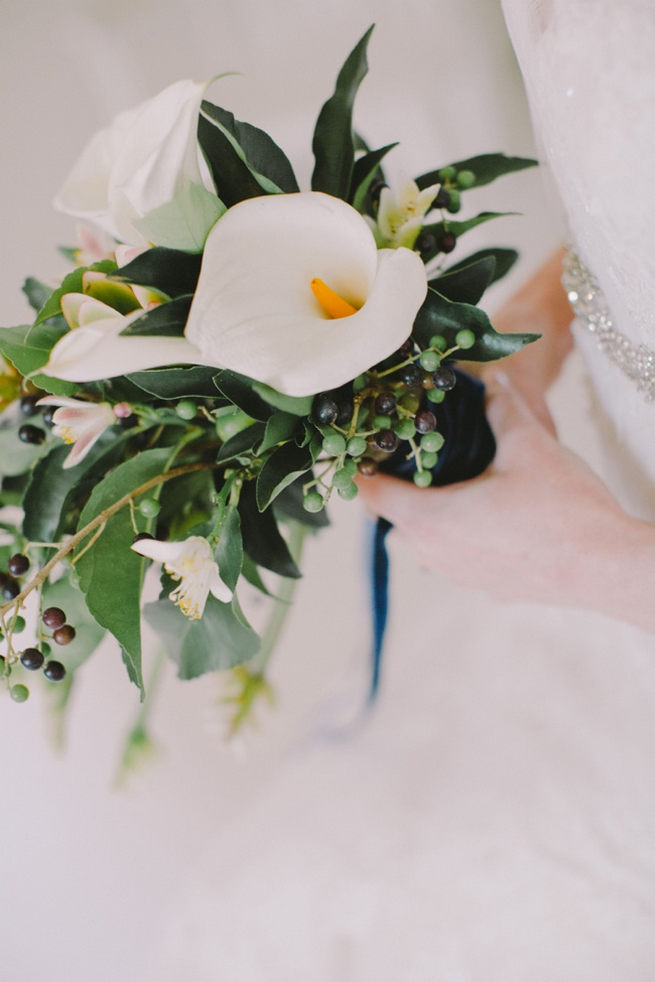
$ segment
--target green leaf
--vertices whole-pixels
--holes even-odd
[[[354,141],[352,127],[352,117],[354,100],[359,87],[368,70],[366,51],[373,26],[371,26],[348,57],[338,76],[334,93],[322,107],[315,127],[312,146],[315,162],[311,185],[313,190],[325,192],[346,200],[350,189],[354,163]]]
[[[381,161],[391,149],[398,145],[396,141],[377,150],[369,152],[355,161],[351,181],[351,185],[348,199],[356,210],[361,212],[365,210],[365,204],[370,186],[377,175],[383,176],[379,165]]]
[[[157,535],[170,540],[179,541],[193,534],[208,535],[213,528],[215,507],[212,501],[215,493],[214,485],[210,472],[201,471],[188,474],[162,485],[159,499],[161,510],[157,518]]]
[[[508,273],[518,258],[518,251],[509,248],[489,247],[478,251],[454,264],[445,271],[448,274],[452,273],[480,260],[491,256],[495,261],[495,268],[493,276],[490,283],[498,281]]]
[[[140,597],[145,565],[145,560],[130,548],[135,535],[127,505],[107,521],[104,530],[92,547],[79,557],[76,568],[89,610],[99,624],[111,631],[123,649],[131,680],[144,692],[141,663]],[[150,479],[163,472],[170,458],[171,449],[154,449],[145,451],[118,466],[95,487],[80,517],[78,528],[83,528],[106,508]]]
[[[257,448],[257,454],[260,455],[279,444],[289,441],[294,435],[299,425],[298,417],[282,412],[275,412],[267,422],[264,436],[260,444]]]
[[[518,212],[505,212],[501,213],[484,211],[466,220],[456,221],[451,220],[425,225],[423,229],[423,233],[434,235],[435,243],[433,248],[422,252],[422,257],[426,263],[440,252],[440,241],[444,232],[451,232],[458,238],[468,231],[495,218],[518,215]]]
[[[134,222],[135,227],[151,242],[158,246],[177,249],[192,253],[202,253],[207,236],[214,224],[226,212],[226,206],[216,195],[202,186],[194,183],[190,183],[181,191],[177,191],[172,200],[165,203]]]
[[[225,147],[230,167],[230,159],[234,154],[246,167],[259,186],[261,195],[262,190],[267,193],[292,193],[300,190],[290,162],[282,150],[266,132],[246,122],[236,120],[232,113],[205,101],[202,105],[202,112],[221,133],[231,147]],[[222,154],[217,161],[215,180],[219,193],[225,181],[223,170],[226,157]],[[236,161],[232,161],[232,166],[236,166]]]
[[[194,397],[213,398],[220,401],[213,380],[216,373],[216,368],[200,366],[193,366],[186,368],[172,368],[156,369],[131,373],[126,378],[141,389],[157,398],[167,400],[175,400],[187,397]]]
[[[469,264],[447,271],[429,282],[429,286],[449,300],[467,304],[476,305],[493,279],[494,275],[496,262],[493,256],[487,256]]]
[[[103,260],[84,267],[78,267],[66,276],[59,287],[49,297],[40,310],[35,321],[35,327],[47,320],[61,314],[61,297],[68,293],[83,293],[83,277],[85,272],[92,271],[111,273],[118,268],[113,260]]]
[[[27,277],[23,285],[22,290],[26,297],[31,307],[38,312],[44,305],[53,291],[52,288],[33,277]]]
[[[266,586],[259,572],[258,568],[248,555],[244,553],[243,558],[242,571],[242,575],[247,582],[256,589],[269,597],[273,595]]]
[[[260,422],[254,422],[254,423],[238,432],[227,440],[221,447],[217,456],[217,463],[221,464],[245,455],[255,454],[255,448],[264,436],[265,430],[264,424]]]
[[[235,589],[241,572],[243,561],[243,548],[241,530],[241,523],[239,513],[235,506],[228,506],[222,520],[219,533],[219,542],[215,554],[221,578],[231,590]]]
[[[247,482],[242,489],[238,506],[241,517],[244,550],[255,563],[280,575],[292,578],[299,578],[301,574],[290,553],[286,542],[280,533],[276,520],[271,509],[260,512],[257,505],[254,482]]]
[[[18,424],[0,428],[0,477],[13,477],[24,473],[30,469],[41,456],[48,451],[45,445],[23,443],[18,436]]]
[[[141,254],[129,263],[120,267],[113,277],[119,280],[152,288],[172,298],[195,293],[201,266],[202,255],[163,247],[154,247]]]
[[[495,360],[511,354],[539,338],[540,334],[516,333],[501,334],[495,331],[490,322],[486,313],[479,308],[468,304],[451,302],[430,288],[426,299],[418,313],[414,324],[413,335],[421,347],[428,346],[430,337],[434,334],[440,334],[444,336],[449,347],[455,345],[455,336],[459,330],[466,328],[472,330],[476,337],[476,342],[470,349],[457,352],[457,359],[484,362]]]
[[[221,603],[209,595],[202,618],[198,620],[187,619],[169,599],[163,599],[145,606],[144,617],[157,633],[168,654],[179,665],[178,676],[182,679],[192,679],[213,671],[229,669],[252,658],[259,649],[259,639],[253,630],[242,623],[230,604]]]
[[[137,318],[120,332],[120,336],[183,336],[193,295],[182,295],[173,300],[160,304]]]
[[[261,382],[253,381],[251,385],[253,391],[272,406],[285,412],[298,416],[305,416],[310,414],[313,403],[314,396],[294,397],[283,394]]]
[[[0,329],[0,353],[13,364],[20,374],[28,375],[36,371],[48,361],[52,347],[67,331],[66,326],[44,325],[37,328],[27,325]]]
[[[450,165],[458,171],[469,170],[475,174],[475,182],[471,187],[479,187],[490,183],[501,176],[538,165],[538,161],[531,158],[511,157],[501,153],[494,153],[481,155],[456,162]],[[421,190],[435,183],[440,183],[439,168],[422,175],[415,180]]]
[[[251,381],[244,376],[227,370],[223,370],[214,376],[214,383],[216,387],[231,403],[254,419],[262,421],[266,421],[272,414],[273,410],[256,392]]]
[[[256,485],[257,504],[260,511],[264,511],[279,493],[299,476],[307,471],[313,466],[314,458],[310,446],[300,447],[295,443],[286,443],[274,451],[264,464],[257,478]]]

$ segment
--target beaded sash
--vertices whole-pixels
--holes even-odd
[[[636,386],[648,402],[655,402],[655,352],[644,345],[635,345],[614,326],[611,314],[599,285],[572,249],[567,249],[563,263],[562,282],[573,310],[582,325],[595,336],[599,347]]]

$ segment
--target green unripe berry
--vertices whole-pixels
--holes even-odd
[[[426,391],[425,396],[428,401],[433,404],[438,404],[442,403],[444,399],[446,394],[444,391],[436,388]]]
[[[13,633],[20,633],[25,629],[26,623],[22,616],[17,616],[13,624]]]
[[[10,688],[10,695],[13,701],[20,703],[25,702],[29,696],[29,690],[24,684],[16,684]]]
[[[363,373],[356,377],[353,383],[353,391],[356,393],[360,391],[365,388],[369,381],[369,377],[367,373]]]
[[[406,419],[401,421],[394,426],[394,430],[400,439],[405,440],[411,439],[415,433],[415,426],[412,420]]]
[[[465,189],[469,189],[475,184],[476,176],[474,172],[470,170],[463,170],[458,172],[457,177],[457,182],[460,188]]]
[[[427,452],[421,451],[421,463],[423,467],[427,470],[431,470],[437,464],[438,458],[438,454],[431,452]]]
[[[414,414],[418,411],[420,405],[420,401],[418,397],[411,393],[406,393],[400,400],[400,406],[408,412]]]
[[[354,475],[344,467],[338,470],[333,474],[332,481],[332,485],[338,489],[346,487],[351,484]]]
[[[144,498],[139,502],[138,507],[139,512],[145,517],[149,518],[153,518],[157,516],[162,508],[160,504],[155,498]]]
[[[432,482],[432,474],[428,471],[424,470],[422,471],[417,471],[413,476],[413,480],[416,486],[421,488],[425,488],[430,486]]]
[[[448,346],[447,342],[444,336],[439,334],[435,334],[430,337],[429,342],[430,347],[436,349],[440,351],[446,351]]]
[[[357,485],[353,481],[351,483],[343,487],[338,488],[338,492],[339,496],[345,500],[351,500],[355,498],[358,493],[358,489]]]
[[[349,475],[351,478],[354,477],[358,469],[357,464],[354,460],[350,458],[346,458],[343,463],[341,470]]]
[[[456,344],[463,350],[467,350],[473,347],[476,341],[475,333],[469,329],[462,329],[456,333],[455,340]]]
[[[459,212],[461,208],[461,201],[460,192],[455,189],[449,189],[449,193],[450,199],[449,203],[447,207],[448,212],[453,213]]]
[[[434,351],[429,349],[422,352],[419,358],[419,362],[422,368],[429,372],[433,372],[439,367],[440,361],[439,355]]]
[[[345,452],[346,446],[346,439],[340,434],[335,432],[327,435],[323,438],[322,445],[323,450],[328,454],[332,456],[339,456]]]
[[[442,434],[436,431],[432,431],[423,435],[420,445],[423,451],[431,453],[436,453],[444,446],[444,438]]]
[[[379,414],[374,417],[373,422],[373,429],[379,430],[391,428],[392,422],[389,416]]]
[[[177,403],[176,410],[177,415],[182,419],[188,421],[194,419],[197,413],[197,407],[191,400],[185,399]]]
[[[456,168],[451,165],[445,167],[440,169],[438,173],[441,181],[447,181],[452,180],[456,177],[457,173]]]
[[[365,438],[358,436],[353,436],[348,440],[346,449],[348,454],[352,457],[361,456],[366,451],[367,445]]]
[[[303,507],[307,512],[314,513],[320,512],[324,506],[324,501],[321,495],[317,492],[310,492],[303,498]]]

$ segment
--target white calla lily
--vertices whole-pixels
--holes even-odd
[[[53,415],[53,434],[73,446],[62,466],[64,470],[82,461],[105,430],[117,421],[111,405],[107,402],[97,403],[66,397],[54,396],[47,396],[39,400],[38,406],[58,406]]]
[[[110,127],[97,133],[87,145],[55,199],[55,206],[64,212],[94,223],[123,243],[139,245],[151,242],[183,249],[200,250],[209,229],[223,209],[201,155],[197,139],[197,129],[200,104],[209,83],[180,80],[135,108],[118,114]],[[148,226],[148,216],[153,214],[152,229]],[[172,209],[170,221],[164,209]]]
[[[81,382],[144,369],[180,363],[199,364],[230,369],[266,384],[289,396],[306,396],[342,385],[393,353],[410,336],[415,316],[427,293],[425,269],[419,255],[407,249],[378,250],[371,229],[357,211],[341,200],[317,191],[252,198],[234,205],[216,224],[208,237],[197,288],[183,337],[120,337],[120,333],[140,312],[123,316],[115,312],[63,337],[52,350],[50,362],[41,370],[54,377]]]
[[[180,583],[168,596],[179,607],[183,614],[191,619],[198,619],[202,617],[209,592],[221,602],[227,603],[231,600],[233,592],[222,580],[210,546],[206,539],[200,536],[190,536],[186,540],[170,542],[149,538],[138,539],[130,548],[141,555],[163,564],[167,573]]]

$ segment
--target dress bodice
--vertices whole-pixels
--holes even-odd
[[[652,166],[655,159],[655,72],[651,61],[655,45],[655,8],[649,0],[627,0],[618,7],[610,0],[502,0],[506,18],[525,79],[535,125],[551,175],[566,210],[571,237],[582,262],[577,283],[595,295],[593,304],[596,315],[603,307],[610,331],[600,332],[581,307],[574,277],[567,282],[578,315],[574,329],[594,381],[599,415],[607,415],[606,440],[612,451],[641,468],[652,499],[655,480],[655,404],[652,400],[655,357],[655,238]],[[643,497],[633,506],[643,513]],[[634,484],[634,470],[631,466],[631,491]]]

